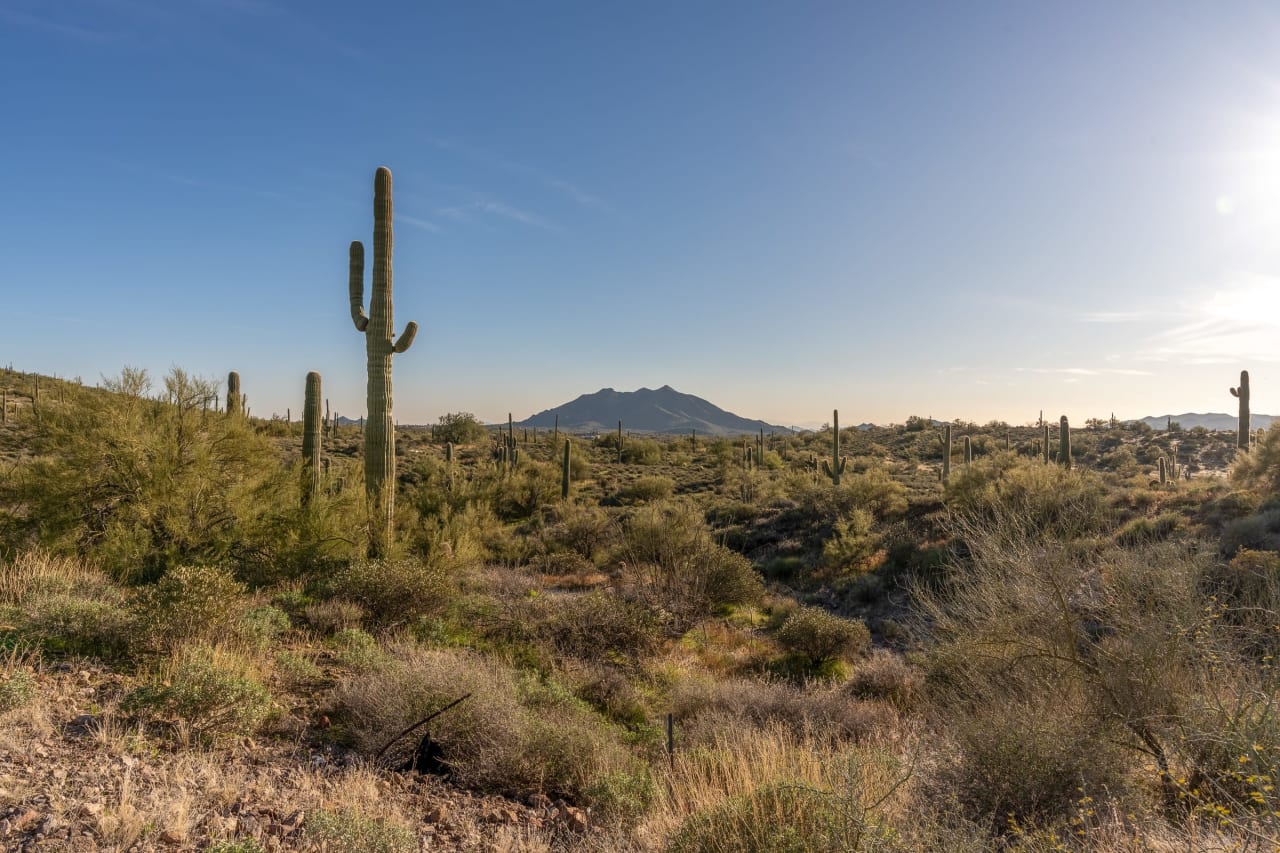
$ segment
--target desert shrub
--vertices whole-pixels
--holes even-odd
[[[339,570],[329,581],[328,590],[333,596],[356,602],[365,608],[373,619],[383,622],[406,622],[439,609],[447,598],[448,585],[444,570],[440,563],[413,559],[357,560]]]
[[[847,686],[849,693],[857,698],[886,700],[901,710],[911,710],[921,702],[923,691],[923,673],[906,661],[902,655],[885,649],[877,649],[854,669]]]
[[[392,818],[370,816],[353,810],[340,810],[320,809],[308,814],[304,826],[304,836],[321,849],[337,853],[415,853],[418,849],[417,835],[412,828]]]
[[[946,503],[954,513],[973,519],[1000,520],[1004,529],[1019,536],[1034,535],[1067,540],[1104,529],[1108,522],[1105,500],[1105,487],[1097,475],[1084,471],[1020,459],[1012,454],[1000,453],[953,471],[946,488]]]
[[[432,722],[432,738],[440,745],[455,781],[464,786],[521,795],[539,791],[607,809],[628,809],[628,804],[600,799],[604,793],[628,790],[617,779],[645,777],[643,765],[624,747],[621,734],[566,691],[550,690],[520,677],[512,668],[472,652],[401,645],[393,648],[389,663],[346,679],[336,689],[332,697],[358,748],[369,753],[379,750],[401,730],[466,693],[470,698]],[[405,741],[390,752],[403,756],[413,745]]]
[[[1220,533],[1229,523],[1250,515],[1259,507],[1259,498],[1252,493],[1245,491],[1232,491],[1216,499],[1204,503],[1197,514],[1197,519]]]
[[[340,665],[356,671],[371,669],[385,661],[386,657],[376,639],[365,631],[355,628],[349,628],[338,632],[328,640],[328,645],[333,650],[336,662]]]
[[[702,517],[692,505],[684,503],[658,503],[639,508],[626,522],[624,532],[625,541],[621,553],[628,570],[628,579],[640,600],[673,614],[678,630],[722,604],[750,603],[762,594],[762,584],[750,562],[744,557],[712,541]]]
[[[337,598],[305,605],[304,615],[311,628],[323,634],[329,634],[346,629],[359,627],[366,615],[364,607],[353,601]]]
[[[229,651],[202,644],[181,646],[152,673],[147,683],[127,694],[120,707],[127,714],[170,727],[182,741],[208,741],[224,735],[251,734],[270,712],[271,699],[251,662]]]
[[[232,629],[234,636],[254,646],[265,647],[277,639],[290,628],[290,620],[285,612],[271,605],[261,605],[244,610],[236,618]]]
[[[29,671],[22,669],[17,669],[7,673],[0,673],[0,714],[19,708],[31,701],[35,694],[35,678]]]
[[[548,551],[568,549],[594,562],[605,550],[614,546],[620,539],[620,529],[608,513],[599,507],[574,504],[563,504],[555,510],[549,523],[541,532]]]
[[[1224,529],[1221,545],[1222,553],[1229,556],[1241,549],[1280,551],[1280,509],[1270,509],[1228,523]]]
[[[776,638],[783,647],[797,654],[803,655],[816,665],[827,661],[851,658],[864,654],[870,646],[870,634],[864,623],[839,617],[819,608],[801,607],[791,613],[776,632]]]
[[[205,849],[205,853],[266,853],[266,849],[254,839],[244,839],[240,840],[215,842]]]
[[[906,491],[904,486],[889,476],[888,472],[879,467],[871,467],[864,471],[844,474],[839,487],[835,487],[823,477],[816,484],[810,477],[794,476],[786,479],[786,490],[808,516],[848,518],[855,509],[871,513],[875,518],[884,519],[899,515],[907,509]]]
[[[1176,513],[1168,512],[1153,518],[1144,517],[1135,519],[1124,526],[1116,535],[1116,542],[1123,547],[1128,547],[1162,541],[1169,538],[1180,526],[1181,518]]]
[[[500,518],[511,521],[529,518],[545,507],[557,504],[560,500],[562,480],[561,466],[534,461],[522,460],[515,471],[503,479],[494,501],[494,511]]]
[[[580,595],[553,598],[539,597],[533,615],[535,634],[563,654],[584,658],[597,658],[603,655],[615,657],[641,657],[655,649],[662,637],[661,625],[653,612],[636,603],[626,601],[613,594],[596,591]]]
[[[1231,468],[1231,480],[1242,487],[1270,495],[1280,494],[1280,429],[1269,429],[1260,441],[1246,453],[1237,453]]]
[[[215,638],[230,630],[244,606],[245,589],[226,568],[207,566],[180,566],[169,571],[159,581],[139,593],[138,607],[141,619],[150,634],[159,642],[172,644],[191,640]]]
[[[322,678],[323,673],[310,656],[296,651],[285,650],[278,653],[275,657],[275,670],[286,683],[295,686],[303,685],[318,681]]]
[[[780,781],[720,802],[687,818],[666,846],[667,853],[850,853],[880,849],[894,834],[880,819],[867,819],[856,814],[837,794],[796,781]]]
[[[138,640],[138,619],[129,608],[122,592],[112,589],[99,593],[97,597],[85,597],[72,593],[61,593],[32,597],[18,613],[18,628],[21,635],[37,643],[47,652],[110,659],[124,657]]]
[[[655,439],[628,437],[623,441],[622,459],[624,464],[649,465],[659,464],[662,460],[662,447]],[[616,435],[607,436],[613,439],[612,447],[616,449]]]
[[[689,746],[713,743],[718,733],[729,730],[783,728],[795,735],[836,740],[861,740],[890,728],[893,722],[892,711],[877,703],[850,700],[847,694],[835,687],[812,684],[799,685],[785,681],[732,678],[720,680],[696,679],[678,682],[671,691],[670,706],[681,726],[682,737]]]
[[[618,498],[624,503],[633,504],[670,498],[673,493],[675,484],[669,477],[661,476],[647,476],[635,479],[621,488],[618,493]]]
[[[58,556],[41,550],[29,550],[19,554],[11,561],[0,565],[0,604],[20,605],[32,598],[42,596],[76,594],[84,596],[104,591],[112,586],[110,579],[100,570],[76,558]]]
[[[882,543],[883,537],[874,531],[874,518],[870,512],[856,508],[851,510],[847,518],[834,522],[832,536],[823,543],[823,562],[832,569],[841,570],[855,569],[861,566],[878,551]]]

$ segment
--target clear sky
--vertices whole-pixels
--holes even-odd
[[[0,363],[92,381],[133,364],[160,376],[174,365],[213,378],[238,369],[255,415],[300,411],[306,371],[319,370],[335,410],[356,417],[364,410],[364,341],[348,319],[347,244],[372,238],[372,172],[386,164],[396,176],[396,323],[420,323],[416,345],[395,359],[396,417],[406,424],[465,409],[489,421],[528,415],[607,385],[623,391],[669,384],[741,414],[783,424],[822,423],[839,407],[842,423],[902,421],[911,414],[1020,423],[1065,413],[1074,419],[1236,409],[1227,389],[1249,368],[1255,412],[1280,413],[1280,12],[1276,3],[1098,3],[468,2],[347,3],[281,0],[0,0]]]

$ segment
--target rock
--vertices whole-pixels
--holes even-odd
[[[184,843],[186,839],[186,835],[183,831],[175,829],[164,829],[159,836],[162,843],[173,845],[180,845]]]
[[[32,824],[39,818],[39,813],[32,809],[27,809],[13,818],[11,824],[12,828],[18,831],[23,831]]]
[[[580,834],[586,832],[589,826],[587,815],[583,810],[567,805],[562,805],[557,808],[555,816],[556,821],[572,832]]]
[[[482,818],[485,822],[507,824],[513,824],[519,822],[519,816],[515,810],[507,806],[492,806],[485,810]]]
[[[428,809],[424,816],[424,821],[428,823],[441,823],[448,818],[449,811],[447,805],[442,802],[436,804]]]
[[[546,811],[550,810],[552,806],[552,801],[543,793],[539,792],[531,795],[528,799],[528,805],[532,808],[539,810]]]

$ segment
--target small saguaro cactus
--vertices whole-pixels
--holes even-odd
[[[971,437],[965,434],[963,442],[964,463],[966,467],[970,465],[973,458]]]
[[[558,432],[559,434],[558,425],[558,414],[556,414],[554,420],[553,434],[553,438],[552,447],[556,447],[558,444]]]
[[[1059,445],[1058,462],[1069,470],[1072,468],[1072,461],[1069,423],[1066,415],[1061,415],[1059,425]]]
[[[567,437],[564,442],[561,485],[561,496],[563,500],[567,500],[569,496],[570,484],[570,441]]]
[[[1049,442],[1050,433],[1048,423],[1042,423],[1042,434],[1041,449],[1043,462],[1045,465],[1049,464],[1050,455]]]
[[[945,483],[949,479],[952,450],[952,429],[950,423],[943,425],[943,435],[939,438],[943,448],[943,462],[941,472],[941,481]]]
[[[371,521],[368,554],[376,558],[389,552],[393,538],[395,487],[395,435],[393,425],[392,355],[407,352],[418,330],[416,322],[408,322],[399,338],[394,338],[392,257],[394,239],[393,230],[392,175],[386,167],[378,167],[374,181],[374,226],[372,288],[367,315],[364,306],[364,247],[360,241],[353,241],[349,248],[349,297],[351,317],[356,330],[365,334],[367,358],[367,410],[369,422],[364,432],[364,465],[366,498]]]
[[[1231,394],[1239,399],[1237,448],[1248,452],[1249,447],[1250,427],[1250,408],[1249,404],[1250,396],[1249,375],[1247,370],[1242,370],[1240,376],[1240,383],[1238,387],[1229,389]]]
[[[622,421],[618,420],[617,437],[617,461],[620,465],[623,460],[623,428]]]
[[[1158,460],[1158,475],[1160,484],[1163,485],[1167,482],[1167,470],[1165,457],[1161,456]]]
[[[235,370],[228,373],[227,388],[227,415],[238,415],[243,414],[243,405],[244,397],[242,396],[240,378],[239,374]]]
[[[822,471],[824,475],[831,479],[835,486],[840,486],[840,478],[846,468],[847,458],[840,456],[840,434],[838,416],[838,410],[833,410],[833,444],[832,457],[830,461],[823,459],[822,464]]]
[[[322,424],[320,410],[321,375],[313,370],[306,375],[302,448],[303,465],[302,506],[308,506],[316,494],[320,492],[322,439]]]

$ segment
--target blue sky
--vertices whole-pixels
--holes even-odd
[[[396,176],[395,318],[422,326],[415,347],[395,360],[396,416],[407,423],[465,409],[489,420],[528,415],[598,389],[673,386],[745,415],[783,424],[825,422],[838,406],[844,423],[902,421],[909,413],[1020,423],[1063,412],[1075,418],[1235,410],[1226,388],[1250,368],[1256,411],[1280,413],[1280,7],[1273,4],[1133,3],[372,3],[364,5],[278,0],[0,0],[0,292],[7,310],[0,362],[91,381],[131,363],[160,376],[173,365],[216,378],[238,369],[255,414],[300,410],[306,371],[320,370],[335,410],[356,417],[364,408],[364,343],[346,313],[346,250],[353,238],[371,243],[373,169],[387,164]]]

